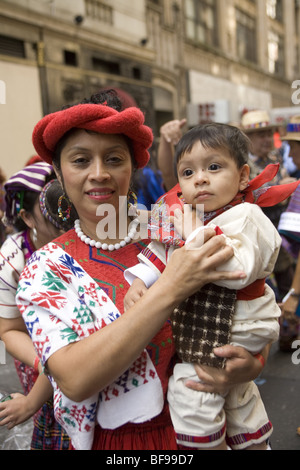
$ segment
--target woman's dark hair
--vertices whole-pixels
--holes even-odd
[[[89,99],[83,99],[81,102],[71,105],[64,106],[62,109],[67,109],[71,107],[75,106],[79,104],[105,104],[115,110],[119,112],[122,110],[122,103],[115,90],[111,89],[108,89],[92,95]],[[61,152],[69,136],[73,133],[75,129],[70,129],[59,141],[54,152],[53,159],[53,164],[60,173],[60,160]],[[131,141],[128,137],[124,135],[126,141],[130,152],[133,168],[137,167],[134,158],[133,147]],[[89,130],[85,132],[90,132]]]
[[[61,203],[61,207],[63,211],[69,206],[70,210],[69,217],[65,220],[59,216],[58,208],[59,198],[64,196],[64,192],[59,181],[57,179],[53,179],[45,185],[40,195],[40,207],[43,215],[45,219],[50,221],[53,225],[60,229],[64,231],[68,231],[69,229],[73,228],[75,220],[78,218],[77,212],[68,199],[63,200]]]
[[[176,148],[175,155],[176,166],[184,153],[189,153],[197,142],[200,142],[204,148],[221,149],[226,149],[237,165],[240,168],[247,163],[251,143],[247,136],[239,129],[237,127],[225,124],[217,123],[208,123],[210,124],[199,125],[191,129],[181,138]]]

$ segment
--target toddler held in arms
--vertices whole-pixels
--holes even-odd
[[[138,256],[139,263],[125,272],[125,277],[131,286],[125,298],[125,309],[136,302],[161,274],[175,249],[186,244],[191,250],[201,246],[201,234],[206,227],[213,227],[217,234],[223,234],[234,250],[234,255],[220,270],[241,270],[247,275],[229,284],[226,280],[207,285],[179,305],[172,315],[171,320],[176,350],[182,362],[176,365],[169,383],[168,400],[178,445],[183,448],[204,449],[268,449],[267,441],[272,433],[272,428],[256,385],[252,382],[236,385],[223,395],[206,393],[190,389],[185,385],[188,380],[199,381],[193,364],[207,365],[218,368],[226,368],[226,359],[215,356],[214,348],[230,344],[245,348],[263,362],[261,351],[278,338],[280,310],[276,302],[274,292],[264,281],[272,272],[278,255],[281,239],[275,227],[264,214],[260,207],[273,206],[287,198],[297,187],[298,183],[276,186],[267,186],[277,173],[279,165],[270,165],[258,176],[249,182],[249,167],[247,163],[250,145],[247,136],[237,128],[226,124],[212,123],[195,127],[183,136],[177,146],[175,156],[179,184],[159,199],[153,208],[149,227],[151,242]]]

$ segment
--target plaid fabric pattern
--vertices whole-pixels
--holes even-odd
[[[230,341],[230,334],[236,299],[236,291],[226,288],[217,286],[213,284],[208,284],[200,290],[180,304],[174,311],[171,319],[176,349],[179,356],[183,361],[191,363],[199,363],[219,368],[224,368],[226,363],[226,359],[215,356],[212,349],[228,344]]]

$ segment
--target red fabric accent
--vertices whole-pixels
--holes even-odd
[[[226,438],[227,444],[231,447],[237,447],[247,442],[259,440],[264,436],[268,437],[273,427],[271,422],[269,420],[265,425],[255,432],[251,433],[246,433],[240,434]]]
[[[148,259],[149,259],[152,264],[162,273],[164,270],[166,266],[166,262],[164,263],[148,248],[147,248],[141,253]]]
[[[166,406],[163,412],[157,417],[145,423],[137,424],[133,424],[129,423],[115,430],[101,429],[100,426],[96,426],[92,450],[116,450],[120,451],[131,450],[178,450],[174,429],[172,425],[167,406]]]
[[[237,300],[244,300],[246,301],[261,297],[264,295],[265,287],[265,279],[258,279],[248,286],[238,291],[237,292]]]
[[[222,235],[223,233],[223,232],[220,227],[216,226],[215,229],[216,235]]]
[[[279,170],[280,166],[279,164],[270,164],[257,176],[251,180],[248,186],[241,194],[244,194],[245,196],[244,202],[254,203],[262,207],[270,207],[282,202],[288,198],[295,190],[300,183],[300,181],[296,181],[292,183],[280,185],[269,186],[265,188],[262,188],[264,184],[271,181],[275,177]],[[260,188],[261,188],[261,193],[256,193],[252,192]]]
[[[182,434],[177,434],[177,439],[181,441],[186,441],[188,446],[188,443],[191,442],[201,444],[211,444],[212,442],[220,440],[225,433],[226,431],[226,425],[224,425],[222,429],[214,434],[205,436],[193,436]],[[194,447],[187,447],[189,448],[193,448]],[[183,447],[182,443],[181,446]]]
[[[163,196],[161,197],[164,198],[165,198],[165,204],[169,204],[167,205],[171,208],[173,205],[178,207],[179,203],[182,207],[184,203],[183,201],[179,199],[179,194],[181,194],[181,188],[179,184],[179,183],[176,185]]]
[[[262,366],[265,367],[265,360],[263,356],[261,355],[263,354],[258,353],[253,356],[258,359]]]
[[[100,133],[109,134],[123,134],[130,138],[132,142],[135,158],[138,168],[142,168],[148,163],[150,156],[148,150],[152,144],[153,139],[153,135],[152,131],[149,127],[144,125],[144,115],[140,109],[133,107],[125,109],[119,112],[107,106],[98,104],[78,104],[78,105],[47,115],[38,122],[34,129],[32,138],[34,146],[39,156],[45,161],[51,164],[53,157],[53,153],[59,140],[63,137],[63,135],[73,128],[84,129]]]

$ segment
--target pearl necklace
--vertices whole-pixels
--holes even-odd
[[[92,239],[85,235],[80,226],[80,221],[81,220],[77,219],[74,224],[75,231],[78,237],[86,244],[99,249],[112,251],[117,250],[125,246],[132,241],[136,234],[137,230],[137,226],[139,222],[138,218],[135,218],[132,222],[132,227],[125,239],[116,244],[112,244],[102,243],[98,241]]]

